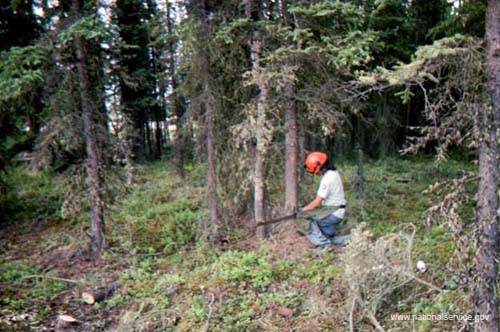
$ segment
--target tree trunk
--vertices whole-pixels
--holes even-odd
[[[204,121],[206,133],[207,168],[209,208],[210,215],[209,236],[212,243],[216,241],[219,237],[219,214],[218,209],[217,186],[216,163],[215,133],[216,101],[214,91],[209,55],[207,51],[209,36],[210,27],[207,18],[209,9],[207,5],[206,1],[200,1],[197,6],[191,7],[192,13],[198,19],[199,23],[198,37],[200,42],[197,46],[196,51],[198,70],[201,75],[201,79],[203,83],[203,93]]]
[[[154,81],[150,74],[151,62],[148,33],[146,27],[150,18],[145,7],[143,2],[139,1],[121,0],[116,0],[113,7],[114,15],[120,37],[128,47],[120,47],[119,66],[127,75],[120,75],[120,85],[121,105],[124,113],[127,113],[134,129],[130,134],[131,145],[134,159],[140,161],[144,160],[145,156],[150,152],[148,150],[151,146],[146,126],[150,116],[150,110],[148,99],[152,97],[152,93],[154,89]]]
[[[178,110],[177,106],[174,106],[173,112],[174,111],[176,115],[175,130],[174,153],[174,167],[177,175],[183,178],[184,176],[184,163],[185,137],[182,119],[182,114]]]
[[[169,122],[169,114],[173,114],[168,110],[168,99],[166,95],[166,90],[169,84],[169,78],[166,74],[165,77],[161,77],[159,83],[159,92],[162,104],[161,111],[161,116],[164,122],[164,130],[163,134],[164,140],[164,145],[168,147],[171,143],[170,139]],[[170,8],[171,4],[167,1],[165,1],[165,24],[163,25],[165,29],[163,33],[171,39],[171,35],[173,35],[172,27],[170,20]],[[160,64],[160,68],[162,72],[168,72],[169,68],[170,60],[164,56],[159,57]],[[171,54],[170,47],[171,40],[165,46],[164,53]]]
[[[219,219],[218,210],[217,187],[215,144],[215,140],[214,136],[215,130],[215,120],[214,118],[215,114],[214,105],[209,102],[206,105],[206,115],[205,113],[206,121],[207,139],[206,143],[207,153],[207,165],[209,204],[210,216],[210,232],[212,243],[219,237]]]
[[[91,89],[87,65],[87,55],[85,42],[81,36],[75,38],[75,48],[77,60],[77,66],[81,104],[81,111],[83,122],[87,160],[87,167],[86,165],[87,177],[86,182],[89,190],[90,212],[92,242],[91,246],[92,252],[95,256],[99,256],[104,246],[104,206],[101,194],[103,187],[101,173],[102,166],[99,156],[97,139],[96,135],[95,106],[91,97]],[[81,5],[80,0],[73,0],[72,5],[73,17],[79,17]]]
[[[158,87],[159,95],[156,94],[156,88],[153,94],[157,102],[153,106],[153,113],[155,125],[153,128],[155,145],[155,158],[161,158],[162,151],[163,135],[161,127],[161,108],[163,105],[162,87],[161,78],[158,78],[158,66],[155,48],[153,46],[151,49],[151,59],[152,63],[153,75],[155,83],[155,87]],[[156,13],[152,10],[153,7],[148,0],[148,6],[150,10],[152,16]]]
[[[174,41],[171,37],[168,42],[169,64],[169,70],[171,94],[170,97],[171,109],[171,113],[176,117],[175,128],[174,153],[174,166],[177,176],[184,177],[184,161],[185,139],[182,117],[183,117],[183,108],[179,104],[179,100],[175,66],[175,48]],[[168,33],[173,35],[173,29],[171,21],[171,8],[172,4],[168,1],[166,2],[167,16],[167,23]]]
[[[363,151],[361,147],[361,146],[360,142],[356,143],[357,163],[357,174],[356,185],[358,197],[361,198],[363,197],[363,189],[364,185],[363,174],[364,174],[363,167]]]
[[[154,154],[153,151],[154,151],[153,144],[153,135],[151,125],[149,120],[146,120],[145,125],[145,131],[147,147],[146,149],[147,153],[148,156],[152,156]]]
[[[286,129],[285,138],[285,152],[286,156],[285,167],[285,209],[287,214],[293,213],[297,205],[297,171],[298,151],[297,146],[298,142],[296,104],[294,100],[295,90],[295,82],[287,82],[285,88],[285,93],[287,100],[285,103],[285,125]],[[283,0],[281,6],[285,25],[292,26],[291,20],[287,8],[287,2]]]
[[[499,176],[499,164],[498,160],[499,154],[497,139],[497,132],[500,116],[500,0],[489,0],[486,20],[487,58],[487,80],[486,85],[491,101],[492,108],[487,108],[481,116],[480,121],[481,143],[479,155],[479,172],[480,176],[478,190],[477,217],[480,228],[479,244],[476,256],[476,276],[474,294],[475,314],[489,316],[486,320],[475,322],[475,332],[499,332],[498,289],[499,239],[498,218],[497,211],[499,206],[499,202],[497,193]]]
[[[253,35],[252,48],[252,63],[254,74],[257,78],[259,91],[255,108],[256,116],[256,124],[255,135],[256,145],[254,177],[254,215],[256,224],[265,222],[265,197],[264,193],[265,171],[265,164],[266,140],[264,132],[266,125],[266,106],[269,90],[268,84],[262,76],[262,69],[260,64],[262,48],[260,33],[256,31]],[[267,232],[266,227],[260,227],[258,235],[263,239]]]
[[[285,143],[286,147],[285,182],[285,205],[287,214],[292,213],[296,208],[298,199],[297,196],[297,169],[298,153],[297,144],[298,140],[297,137],[297,120],[295,104],[292,100],[287,102],[285,113],[286,131]],[[285,86],[287,96],[293,96],[294,87],[290,85]]]
[[[265,193],[264,189],[265,175],[265,158],[266,144],[265,140],[266,112],[266,105],[268,97],[269,89],[266,79],[262,77],[261,56],[262,58],[262,36],[260,31],[255,27],[253,27],[250,44],[250,60],[252,68],[252,77],[257,81],[258,91],[255,106],[255,157],[253,181],[254,181],[254,220],[256,224],[265,222]],[[247,18],[253,22],[259,21],[260,15],[260,6],[258,1],[246,0],[245,5],[245,14]],[[257,229],[259,238],[265,238],[267,234],[267,227],[260,227]]]

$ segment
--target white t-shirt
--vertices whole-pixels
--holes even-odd
[[[334,206],[345,205],[346,203],[342,181],[340,175],[338,171],[328,170],[323,176],[321,180],[317,195],[323,198],[322,206]],[[344,207],[335,211],[334,215],[340,218],[344,218],[345,211]]]

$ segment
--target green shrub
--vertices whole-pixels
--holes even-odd
[[[187,313],[187,317],[195,322],[201,322],[205,320],[206,310],[204,301],[202,296],[197,295],[192,298],[190,308]]]
[[[140,253],[145,248],[151,248],[155,251],[161,251],[167,254],[173,253],[183,246],[195,242],[197,226],[203,215],[203,205],[200,204],[199,197],[191,197],[184,194],[174,197],[162,186],[158,186],[141,190],[137,190],[125,200],[119,208],[119,213],[111,218],[116,220],[120,220],[126,223],[129,230],[126,234],[125,240],[133,242],[125,244],[137,248]]]
[[[297,278],[302,279],[306,279],[313,283],[328,286],[336,280],[340,280],[342,276],[342,269],[338,265],[338,263],[334,262],[328,254],[328,252],[320,253],[320,257],[313,259],[307,259],[295,263],[292,275]]]
[[[53,175],[43,171],[35,172],[23,167],[19,167],[15,169],[7,169],[4,173],[0,173],[0,183],[1,187],[0,194],[0,210],[2,213],[0,219],[10,220],[14,219],[21,220],[57,220],[61,219],[61,208],[63,197],[62,188],[59,181]]]
[[[291,291],[287,292],[277,292],[265,294],[263,300],[264,304],[277,304],[284,307],[291,308],[299,308],[304,300],[304,294],[299,291]]]
[[[245,332],[258,331],[260,330],[255,318],[259,311],[263,309],[263,305],[262,300],[254,295],[244,295],[244,296],[229,300],[223,305],[220,308],[216,314],[221,321],[222,322],[215,327],[214,331],[221,332],[231,331],[232,332]]]
[[[221,256],[218,263],[220,266],[219,272],[221,277],[226,280],[233,281],[248,281],[254,287],[258,289],[265,289],[272,283],[274,275],[271,264],[264,258],[259,257],[255,254],[250,252],[234,251],[228,251]]]

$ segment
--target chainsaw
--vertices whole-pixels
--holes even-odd
[[[265,221],[257,224],[256,227],[257,227],[274,224],[277,223],[291,219],[295,219],[298,215],[298,212],[294,212],[293,214],[287,215],[270,220]]]

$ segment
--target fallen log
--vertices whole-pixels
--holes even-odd
[[[90,305],[92,305],[97,302],[103,301],[104,300],[115,293],[119,286],[119,282],[115,282],[107,286],[103,287],[90,291],[82,291],[81,296],[84,302]]]

